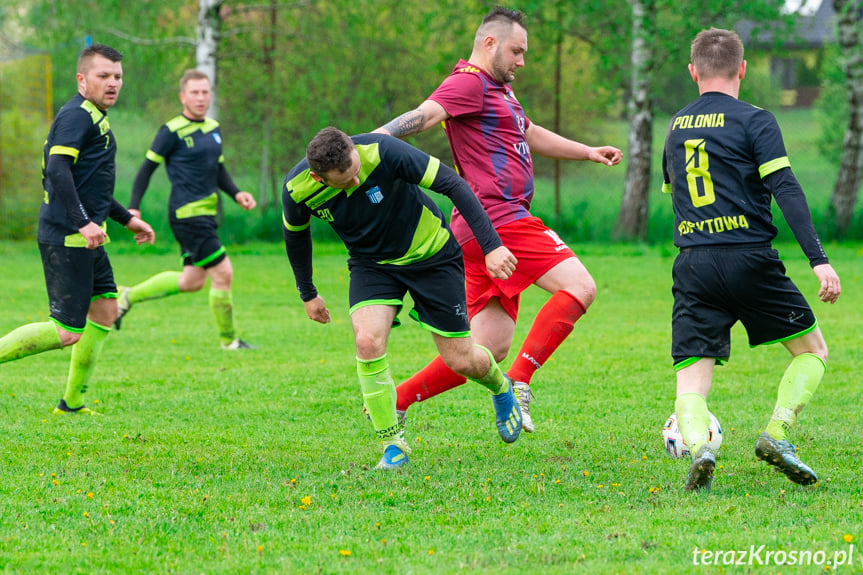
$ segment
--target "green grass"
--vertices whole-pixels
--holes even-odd
[[[853,536],[855,564],[839,571],[863,573],[863,493],[860,486],[860,368],[863,363],[863,298],[860,287],[861,253],[849,246],[827,246],[845,290],[836,306],[813,303],[832,353],[828,374],[793,435],[804,458],[822,478],[816,488],[797,487],[755,460],[752,444],[772,410],[776,385],[788,359],[782,347],[750,350],[740,326],[735,328],[731,362],[718,370],[709,405],[726,429],[713,492],[692,496],[681,491],[687,463],[666,457],[660,445],[661,424],[673,410],[674,378],[670,365],[670,250],[664,248],[583,246],[576,248],[598,282],[599,297],[572,335],[534,379],[536,432],[508,446],[498,440],[488,395],[475,386],[464,386],[409,410],[407,435],[414,452],[407,468],[391,474],[371,470],[381,453],[361,407],[347,307],[345,256],[340,246],[317,246],[315,280],[334,317],[327,327],[306,319],[286,259],[276,244],[229,248],[235,270],[235,315],[243,337],[263,349],[240,353],[220,352],[205,292],[139,304],[109,339],[91,385],[88,402],[106,415],[102,418],[52,417],[50,411],[62,393],[70,351],[50,352],[0,366],[2,424],[0,562],[3,572],[156,573],[489,573],[815,573],[823,568],[693,566],[693,547],[732,550],[764,545],[769,550],[847,551],[846,535]],[[0,243],[4,273],[0,279],[0,334],[48,315],[38,252],[33,244]],[[389,352],[395,378],[404,379],[434,356],[432,339],[409,321],[391,334]],[[142,253],[123,235],[109,247],[118,281],[131,284],[178,263],[175,254]],[[790,274],[814,302],[817,284],[797,246],[781,246]],[[545,296],[534,287],[526,292],[515,340],[518,345]]]

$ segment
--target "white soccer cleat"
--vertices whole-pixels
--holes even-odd
[[[250,344],[236,337],[231,343],[227,344],[221,344],[221,348],[224,350],[230,350],[255,349],[259,349],[259,347]]]
[[[534,396],[528,383],[517,381],[512,381],[512,385],[516,398],[522,417],[522,430],[527,433],[531,433],[535,430],[529,410],[530,403]]]

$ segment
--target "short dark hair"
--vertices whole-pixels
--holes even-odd
[[[506,8],[498,5],[493,7],[482,20],[480,27],[481,28],[491,23],[495,24],[500,23],[518,24],[527,31],[524,13],[518,10]]]
[[[691,45],[690,61],[698,73],[699,77],[706,78],[722,77],[727,78],[734,78],[743,59],[744,47],[736,31],[714,28],[701,31],[697,34]]]
[[[198,80],[205,79],[210,81],[209,76],[204,72],[200,70],[196,69],[187,69],[184,73],[180,80],[179,85],[181,93],[185,88],[187,83],[191,80]]]
[[[321,176],[333,170],[341,173],[347,171],[352,165],[351,153],[355,150],[355,146],[349,135],[334,127],[326,127],[318,132],[308,145],[306,152],[306,158],[311,171]]]
[[[123,54],[109,46],[97,43],[90,46],[81,51],[78,58],[77,69],[77,73],[86,73],[89,68],[89,64],[94,56],[99,55],[107,59],[112,62],[121,62],[123,58]]]

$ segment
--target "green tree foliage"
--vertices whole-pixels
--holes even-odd
[[[237,225],[236,240],[256,235],[271,238],[279,236],[278,196],[284,174],[303,154],[306,143],[319,129],[332,124],[352,133],[368,132],[422,102],[461,59],[470,56],[475,28],[492,3],[486,0],[274,0],[252,1],[225,0],[219,14],[222,19],[217,84],[227,163],[241,187],[256,193],[264,215],[258,225],[250,225],[246,214]],[[623,141],[609,141],[599,120],[624,115],[629,91],[631,16],[627,0],[524,0],[517,6],[527,14],[529,45],[525,68],[519,71],[512,86],[533,121],[581,142],[627,147]],[[54,64],[54,106],[62,105],[75,90],[73,66],[86,37],[111,45],[124,52],[125,85],[118,106],[151,119],[153,134],[161,123],[178,112],[177,80],[185,68],[194,67],[198,0],[136,0],[22,0],[17,13],[24,16],[17,30],[23,42],[51,52]],[[774,17],[781,0],[713,0],[697,3],[676,3],[660,0],[655,30],[656,60],[652,73],[651,99],[658,110],[672,112],[695,96],[686,69],[690,39],[698,29],[711,25],[730,26],[745,16],[759,22]],[[452,160],[443,130],[435,129],[417,136],[411,142],[448,162]],[[539,180],[552,178],[554,163],[537,157],[535,168]],[[563,162],[564,178],[581,173],[580,163]],[[149,141],[123,143],[144,151]]]
[[[36,217],[43,197],[41,181],[41,158],[44,139],[50,123],[50,59],[43,54],[16,57],[0,63],[0,237],[19,239],[31,237],[35,234]]]
[[[59,2],[52,0],[32,0],[26,23],[30,27],[22,32],[29,45],[51,52],[55,70],[54,93],[55,107],[59,108],[76,90],[74,71],[78,52],[85,47],[87,36],[93,41],[110,45],[124,54],[124,70],[126,86],[121,96],[120,105],[138,108],[144,111],[161,111],[170,100],[176,102],[177,80],[185,68],[194,67],[194,32],[197,12],[194,2],[177,3],[160,0],[70,0]]]
[[[848,124],[848,99],[844,73],[839,54],[839,48],[835,45],[831,45],[826,48],[827,54],[821,76],[819,96],[816,101],[815,106],[820,128],[820,134],[817,142],[819,153],[832,164],[838,167],[842,150],[842,136]]]

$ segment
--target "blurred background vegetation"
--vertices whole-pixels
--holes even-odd
[[[419,104],[450,71],[459,58],[468,58],[477,24],[493,2],[474,0],[299,0],[273,0],[257,4],[229,1],[217,2],[221,21],[216,88],[227,164],[239,186],[257,196],[260,209],[248,215],[234,205],[224,205],[222,237],[226,243],[281,239],[279,199],[283,176],[303,155],[306,143],[322,127],[332,124],[350,133],[367,132]],[[0,238],[33,238],[41,197],[41,148],[53,113],[76,92],[74,73],[77,53],[90,41],[112,45],[124,53],[124,88],[109,116],[119,144],[117,199],[126,204],[135,174],[159,126],[180,111],[177,81],[184,69],[195,67],[199,4],[196,0],[0,0],[0,233]],[[818,227],[826,216],[847,117],[846,96],[835,45],[795,41],[794,14],[782,13],[778,1],[741,2],[710,0],[693,6],[657,0],[658,55],[652,64],[654,113],[652,185],[647,242],[669,242],[674,221],[669,200],[662,197],[659,164],[668,117],[698,95],[686,70],[690,37],[703,26],[738,26],[742,21],[753,39],[764,29],[777,30],[765,41],[747,42],[748,71],[741,98],[778,113],[794,171],[804,186]],[[625,0],[524,0],[518,7],[528,15],[529,45],[525,66],[512,85],[531,120],[586,144],[613,144],[627,153],[626,105],[629,87],[631,15]],[[536,157],[537,190],[533,209],[571,242],[610,241],[623,194],[625,168],[561,162],[560,202],[555,202],[552,161]],[[168,178],[159,169],[143,202],[144,217],[160,231],[163,249],[174,249],[167,223]],[[435,129],[409,140],[415,145],[451,164],[444,131]],[[863,238],[859,214],[855,214],[850,238]],[[327,226],[314,226],[317,237],[330,237]],[[781,235],[793,239],[781,221]],[[554,104],[561,106],[557,126]]]

